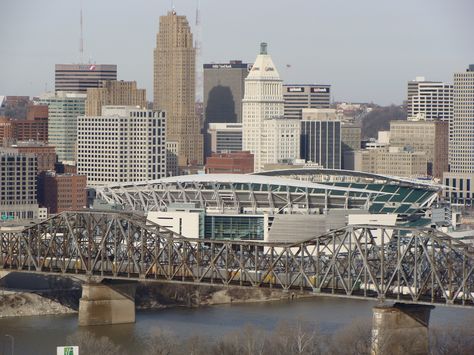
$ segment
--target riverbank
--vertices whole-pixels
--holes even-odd
[[[77,311],[69,307],[64,306],[58,302],[39,295],[34,293],[28,292],[16,291],[0,290],[0,318],[27,316],[50,315],[77,313]]]
[[[230,287],[222,286],[194,285],[171,283],[163,283],[146,282],[138,284],[135,298],[136,310],[152,310],[177,306],[196,307],[225,304],[239,304],[246,303],[267,302],[285,300],[293,300],[301,298],[316,297],[312,294],[307,292],[301,292],[293,291],[285,292],[279,289],[257,288],[229,286]]]
[[[137,284],[135,299],[136,310],[157,310],[176,307],[186,307],[190,308],[226,304],[237,304],[278,301],[285,300],[295,300],[300,298],[315,297],[309,293],[287,292],[277,289],[252,288],[216,286],[192,285],[147,282]],[[0,289],[0,318],[45,315],[55,315],[77,313],[81,292],[79,284],[75,287],[68,289],[26,290],[16,290]]]

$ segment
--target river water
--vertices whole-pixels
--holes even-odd
[[[107,336],[115,343],[131,354],[139,354],[145,341],[161,330],[185,337],[195,335],[216,337],[239,331],[248,324],[271,331],[282,321],[313,323],[323,331],[330,333],[358,319],[371,323],[373,302],[369,301],[326,297],[315,297],[315,298],[263,303],[220,305],[197,308],[172,308],[155,311],[139,311],[136,315],[136,324],[84,327],[78,327],[77,315],[41,316],[10,318],[0,319],[0,354],[9,354],[11,340],[3,334],[13,335],[15,339],[15,354],[48,354],[56,354],[56,346],[67,345],[66,338],[78,332],[89,331],[98,336]],[[474,310],[457,308],[437,307],[431,313],[431,325],[446,327],[463,323],[474,318]]]

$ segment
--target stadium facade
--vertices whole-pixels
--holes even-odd
[[[247,175],[229,174],[185,175],[144,182],[113,184],[95,188],[97,201],[102,201],[101,207],[105,206],[145,213],[150,221],[157,223],[187,237],[195,238],[261,240],[269,242],[298,242],[350,224],[368,224],[392,226],[396,224],[430,223],[425,214],[439,197],[441,186],[379,175],[340,170],[316,169],[289,169]]]

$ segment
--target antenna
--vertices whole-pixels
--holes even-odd
[[[79,46],[80,56],[80,60],[81,64],[84,63],[84,54],[83,35],[83,19],[82,4],[82,0],[80,2],[80,41]]]
[[[196,32],[195,39],[195,44],[194,42],[196,56],[195,61],[195,94],[197,102],[203,102],[203,83],[202,60],[202,39],[200,11],[200,0],[197,0],[196,14],[195,25]]]

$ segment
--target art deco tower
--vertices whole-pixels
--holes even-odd
[[[278,162],[275,155],[279,155],[278,150],[283,144],[283,137],[279,137],[275,139],[276,128],[287,124],[279,120],[271,120],[274,118],[283,118],[283,100],[282,81],[274,64],[271,57],[267,52],[267,44],[262,42],[259,54],[249,74],[245,80],[245,94],[242,103],[242,123],[243,127],[242,138],[242,148],[251,152],[254,156],[254,165],[255,171],[261,171],[265,164]],[[296,136],[291,139],[295,141]]]
[[[157,38],[156,48],[154,52],[154,109],[166,111],[167,120],[166,129],[166,138],[168,142],[175,141],[178,145],[178,165],[183,166],[190,164],[202,164],[203,156],[203,138],[200,132],[200,123],[198,117],[195,113],[195,49],[193,45],[193,38],[188,21],[185,16],[178,16],[174,10],[165,16],[161,16]]]

